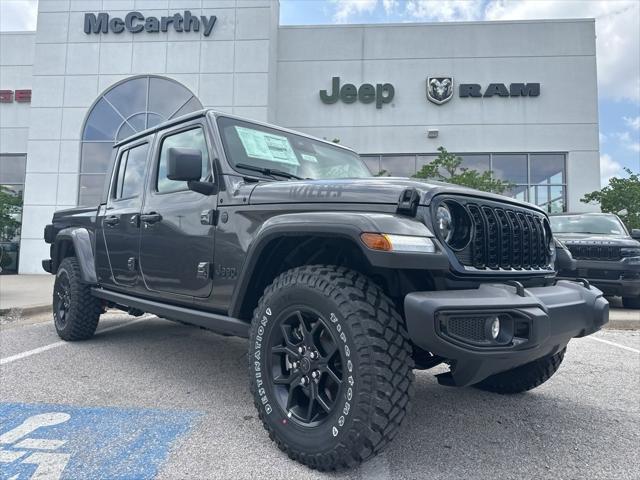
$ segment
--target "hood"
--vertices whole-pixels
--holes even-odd
[[[554,233],[554,237],[566,244],[601,245],[609,245],[635,247],[640,246],[640,242],[633,239],[630,236],[620,235],[590,234],[578,233]]]
[[[428,206],[435,195],[443,193],[457,194],[495,200],[538,209],[534,206],[503,196],[445,183],[415,179],[395,177],[373,177],[369,178],[317,180],[283,181],[263,182],[256,185],[251,194],[249,200],[250,204],[299,203],[353,203],[398,205],[401,193],[408,189],[415,189],[420,196],[420,205]]]

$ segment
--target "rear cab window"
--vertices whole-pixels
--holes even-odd
[[[144,188],[144,179],[149,147],[148,142],[122,151],[119,158],[112,189],[111,199],[117,201],[141,196]]]

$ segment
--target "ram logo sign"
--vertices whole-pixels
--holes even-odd
[[[453,95],[453,77],[428,77],[427,82],[427,98],[432,102],[439,105],[445,103],[451,99]]]

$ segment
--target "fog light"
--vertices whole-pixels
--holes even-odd
[[[498,317],[496,316],[497,317],[490,318],[491,323],[490,328],[490,332],[493,339],[495,340],[498,338],[500,331],[500,321]]]

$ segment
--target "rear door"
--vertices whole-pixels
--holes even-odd
[[[204,120],[199,119],[162,132],[158,137],[148,183],[148,190],[141,217],[141,239],[140,248],[141,270],[146,288],[151,292],[176,294],[192,297],[208,297],[212,289],[212,270],[214,251],[214,222],[217,200],[217,195],[208,196],[189,190],[185,182],[174,181],[167,178],[168,148],[181,148],[198,149],[202,152],[203,165],[201,181],[213,181],[212,165]]]
[[[148,156],[150,145],[146,140],[121,149],[118,154],[104,215],[101,220],[101,228],[108,259],[113,284],[128,287],[136,286],[138,280],[139,260],[138,255],[140,224],[140,211],[142,206]]]

